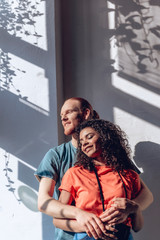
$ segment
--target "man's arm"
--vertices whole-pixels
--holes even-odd
[[[153,201],[153,195],[152,193],[146,185],[142,180],[143,179],[140,179],[141,183],[141,190],[137,197],[134,199],[133,200],[139,205],[141,210],[143,211],[150,206],[150,205]]]
[[[77,212],[75,207],[68,205],[66,206],[58,201],[59,200],[56,200],[52,197],[53,195],[55,185],[55,181],[49,178],[43,177],[40,182],[39,186],[38,201],[38,210],[50,216],[60,218],[75,218]]]
[[[136,232],[140,231],[142,229],[144,222],[143,216],[142,215],[142,211],[140,210],[140,206],[134,214],[132,214],[132,229]]]
[[[102,234],[103,231],[105,234],[106,230],[105,227],[101,220],[95,215],[91,213],[89,213],[75,207],[76,206],[67,205],[66,206],[65,201],[61,202],[52,198],[53,194],[55,185],[55,181],[49,178],[45,178],[43,177],[40,182],[39,186],[38,201],[38,209],[42,212],[54,218],[58,218],[65,219],[65,218],[70,219],[76,219],[78,224],[80,224],[85,230],[89,236],[93,236],[95,238],[100,237]],[[69,195],[67,198],[65,195],[64,200],[66,197],[67,203],[69,200]]]

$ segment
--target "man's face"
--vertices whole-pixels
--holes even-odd
[[[67,135],[71,135],[75,132],[75,128],[83,121],[83,114],[81,110],[81,105],[79,101],[78,100],[70,99],[66,101],[62,107],[61,112],[61,116],[62,124],[64,128],[64,134]]]

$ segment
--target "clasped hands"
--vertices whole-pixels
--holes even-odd
[[[115,239],[117,239],[115,235],[113,233],[117,231],[117,230],[112,227],[113,225],[122,223],[123,222],[127,219],[128,215],[132,214],[132,213],[136,212],[137,208],[138,208],[138,204],[133,201],[126,198],[114,198],[112,201],[111,207],[104,212],[98,217],[95,214],[89,213],[82,211],[77,218],[77,220],[82,226],[85,230],[88,236],[91,237],[93,236],[96,239],[100,238],[108,240]]]

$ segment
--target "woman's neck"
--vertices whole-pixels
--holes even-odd
[[[105,166],[105,164],[102,160],[101,158],[99,159],[94,159],[93,162],[95,166]]]

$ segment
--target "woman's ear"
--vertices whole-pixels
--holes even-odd
[[[85,121],[86,120],[89,118],[91,112],[90,109],[86,108],[83,115]]]

